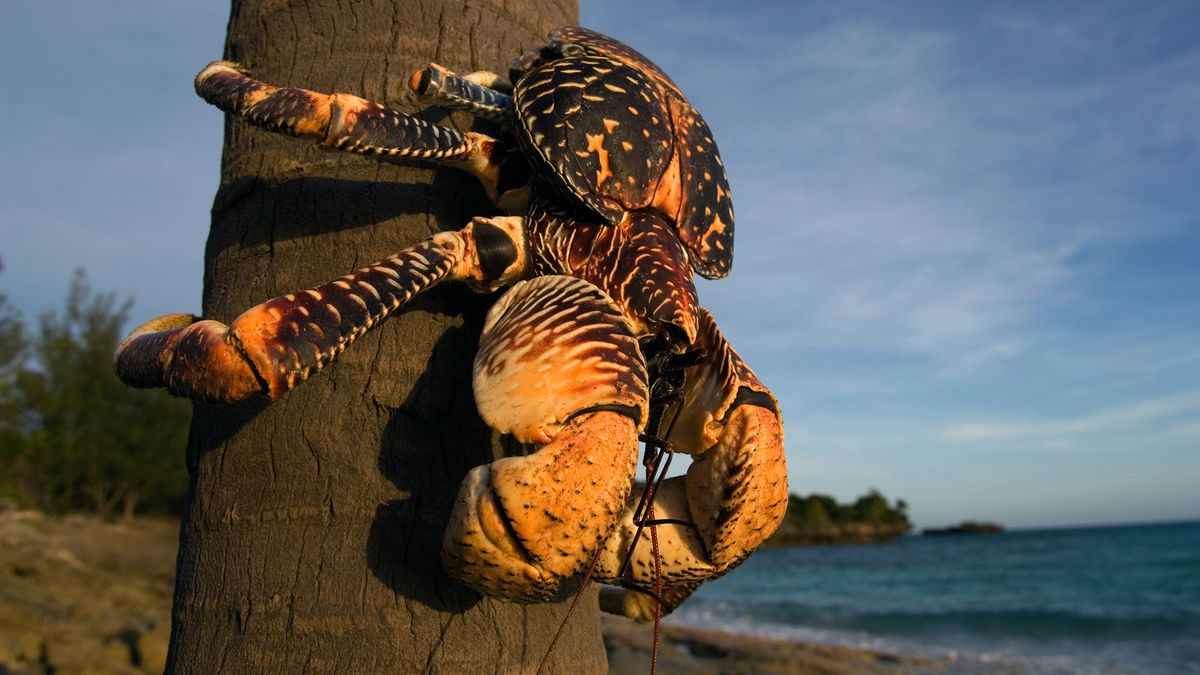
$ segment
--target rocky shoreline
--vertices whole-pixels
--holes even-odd
[[[974,521],[968,520],[955,525],[943,527],[927,527],[922,529],[922,535],[929,536],[991,534],[1000,534],[1006,531],[1004,526],[998,523],[987,521]]]
[[[177,520],[142,518],[129,522],[108,522],[89,516],[54,517],[31,511],[0,511],[0,674],[105,674],[130,675],[162,672],[166,656],[178,529]],[[659,673],[912,673],[947,672],[946,662],[841,646],[819,645],[665,624],[659,654]],[[652,627],[605,615],[603,629],[612,673],[646,673],[650,668]]]
[[[52,517],[33,511],[0,512],[0,673],[110,673],[120,675],[163,672],[169,635],[169,617],[178,533],[178,521],[140,518],[131,523],[109,522],[86,516]]]
[[[878,523],[856,522],[797,527],[791,528],[786,521],[764,545],[768,547],[780,547],[871,543],[883,543],[893,541],[911,531],[911,525],[907,521],[900,523]]]

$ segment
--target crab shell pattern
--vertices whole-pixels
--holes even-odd
[[[280,396],[329,364],[358,337],[425,290],[443,281],[462,281],[481,291],[508,289],[488,314],[475,360],[473,386],[480,415],[492,428],[538,448],[530,455],[504,458],[472,470],[464,480],[443,541],[443,565],[454,578],[485,594],[524,603],[552,599],[565,581],[591,567],[595,579],[611,585],[601,595],[603,609],[644,620],[674,608],[702,582],[735,567],[774,531],[786,510],[788,492],[779,405],[698,304],[693,273],[716,279],[730,273],[733,249],[733,211],[725,174],[710,130],[676,85],[647,58],[620,42],[581,27],[553,30],[545,47],[515,59],[508,79],[486,71],[461,76],[435,64],[414,73],[409,84],[422,100],[499,122],[516,147],[490,136],[441,127],[354,95],[273,86],[253,79],[237,63],[213,62],[195,78],[200,97],[245,121],[268,130],[315,140],[330,150],[439,163],[475,174],[493,201],[511,216],[479,218],[327,284],[267,300],[226,325],[183,314],[161,316],[135,329],[117,349],[114,368],[127,385],[165,387],[175,395],[213,402]],[[693,456],[686,474],[659,482],[648,507],[629,500],[640,440]],[[639,533],[652,527],[657,547]]]

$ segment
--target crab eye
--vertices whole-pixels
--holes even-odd
[[[532,51],[514,59],[510,66],[509,73],[509,79],[514,83],[521,79],[521,77],[537,66],[541,65],[545,59],[545,49],[536,51]]]
[[[563,58],[568,58],[578,56],[584,54],[585,50],[583,46],[579,44],[553,40],[541,49],[542,58],[543,62],[551,62]]]

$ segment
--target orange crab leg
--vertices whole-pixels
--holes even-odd
[[[525,264],[522,218],[478,218],[460,232],[444,232],[384,260],[320,286],[269,300],[244,312],[229,325],[185,315],[168,315],[139,326],[119,345],[113,362],[118,375],[128,385],[139,387],[165,387],[174,395],[212,402],[231,402],[254,396],[276,398],[328,364],[362,334],[423,291],[445,280],[465,280],[489,291],[523,276]]]
[[[205,101],[252,124],[274,132],[316,140],[326,149],[392,158],[436,161],[471,173],[481,181],[493,201],[512,214],[524,209],[529,187],[509,185],[514,181],[501,174],[507,156],[504,148],[496,139],[476,132],[465,133],[429,123],[405,113],[347,93],[327,94],[300,88],[276,87],[251,78],[240,65],[224,61],[217,61],[210,64],[195,77],[195,90]]]

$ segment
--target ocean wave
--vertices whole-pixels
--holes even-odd
[[[1171,640],[1200,634],[1200,620],[1186,616],[1109,616],[1046,609],[913,611],[853,611],[808,606],[792,603],[769,603],[749,605],[699,601],[689,615],[697,617],[713,617],[718,623],[735,616],[748,625],[804,627],[810,629],[831,629],[850,632],[859,631],[882,636],[963,635],[994,638],[1099,640],[1133,640],[1146,641]]]
[[[838,645],[878,651],[927,657],[953,663],[952,672],[971,673],[1010,672],[1024,675],[1168,673],[1200,673],[1200,649],[1195,638],[1200,627],[1178,625],[1184,623],[1111,619],[1039,611],[1005,612],[879,613],[848,616],[822,611],[811,612],[800,622],[792,612],[709,602],[687,605],[668,618],[671,623],[799,642]]]
[[[757,554],[728,576],[703,587],[670,618],[674,622],[802,641],[838,644],[991,663],[999,658],[1019,673],[1200,673],[1200,522],[1151,526],[1015,532],[982,538],[910,538],[891,545],[776,549]]]

